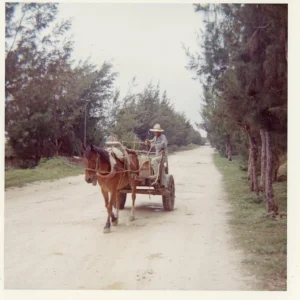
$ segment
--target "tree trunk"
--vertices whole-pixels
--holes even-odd
[[[259,195],[259,190],[257,174],[257,170],[256,166],[257,162],[257,145],[255,140],[251,133],[250,126],[248,125],[247,124],[245,128],[246,130],[248,135],[250,147],[249,153],[250,169],[250,187],[251,191],[255,191],[256,194]],[[248,170],[249,172],[249,168],[248,166]]]
[[[59,142],[58,139],[56,139],[54,144],[55,146],[55,152],[57,157],[59,155],[59,151],[61,147],[62,143],[62,141]]]
[[[272,154],[273,171],[272,174],[272,180],[273,182],[277,182],[278,172],[280,165],[280,161],[278,156],[274,151]]]
[[[229,161],[232,161],[232,148],[230,135],[227,135],[226,140],[226,154]]]
[[[253,188],[256,194],[259,195],[258,177],[257,176],[257,166],[256,168],[257,162],[257,146],[254,140],[252,142],[252,148],[253,146],[252,153],[252,168],[253,176]]]
[[[282,28],[280,33],[280,37],[281,41],[284,43],[285,57],[287,61],[288,59],[288,48],[287,37],[287,33],[285,29],[286,28]]]
[[[274,172],[273,173],[273,182],[277,182],[278,180],[278,173],[279,167],[278,164],[275,168]]]
[[[249,152],[248,163],[248,167],[247,176],[249,182],[249,179],[252,183],[251,175],[252,173],[251,169],[251,166],[252,154],[250,146],[248,152]]]
[[[266,169],[266,147],[265,136],[265,132],[264,130],[260,130],[261,142],[261,175],[260,186],[260,190],[263,192],[265,192],[265,187]]]
[[[272,156],[271,143],[270,132],[266,130],[265,134],[266,144],[266,179],[265,192],[267,207],[267,211],[274,216],[274,215],[278,215],[278,208],[275,201],[273,192],[272,181]]]

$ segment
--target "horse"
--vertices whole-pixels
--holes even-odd
[[[126,160],[122,161],[114,155],[109,153],[108,151],[99,147],[92,145],[89,148],[82,145],[84,153],[83,155],[84,159],[83,159],[85,167],[85,181],[90,184],[96,185],[98,180],[105,203],[108,215],[106,224],[103,230],[106,233],[110,232],[111,225],[110,218],[114,227],[118,224],[118,217],[120,205],[120,190],[129,185],[132,191],[132,206],[131,210],[130,221],[135,220],[135,210],[136,188],[136,184],[132,175],[139,170],[139,161],[136,152],[128,149],[127,150],[129,161],[129,166],[127,166]],[[116,164],[111,166],[111,154],[115,160]],[[116,207],[116,217],[114,214],[112,207]]]

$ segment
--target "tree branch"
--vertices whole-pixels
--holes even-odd
[[[13,42],[9,50],[6,55],[6,59],[7,58],[13,47],[16,40],[16,38],[18,34],[22,23],[26,13],[26,10],[24,9],[24,12],[21,19],[15,35],[14,38]],[[24,4],[24,8],[26,6],[26,4]]]
[[[267,25],[259,26],[252,26],[253,28],[260,29],[264,29],[268,27],[272,24],[272,21],[270,21]]]

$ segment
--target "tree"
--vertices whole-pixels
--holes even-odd
[[[206,26],[202,53],[192,54],[186,49],[186,53],[190,58],[188,68],[195,71],[204,89],[204,99],[205,105],[202,113],[205,126],[208,132],[208,137],[217,148],[224,152],[224,139],[228,141],[228,136],[232,137],[231,142],[239,144],[238,148],[249,148],[249,173],[251,189],[259,194],[258,175],[259,142],[261,138],[261,166],[262,180],[261,189],[264,190],[264,182],[271,182],[268,177],[272,177],[274,162],[272,155],[286,150],[286,140],[279,143],[271,137],[279,133],[286,137],[286,106],[287,100],[286,93],[287,77],[286,44],[287,22],[287,5],[251,5],[229,4],[219,5],[209,4],[207,5],[195,5],[195,11],[204,13]],[[276,214],[277,208],[272,193],[272,184],[269,184],[265,191],[269,212]],[[248,145],[246,145],[240,137],[239,131],[244,131],[248,137]]]
[[[176,145],[180,146],[189,144],[190,143],[201,144],[201,136],[199,132],[194,129],[183,113],[179,113],[175,111],[165,91],[161,95],[159,85],[155,86],[148,84],[141,93],[133,94],[131,89],[123,101],[123,105],[120,109],[117,115],[116,124],[114,133],[122,140],[132,142],[136,137],[140,140],[144,141],[145,139],[150,138],[150,134],[149,129],[152,128],[157,122],[161,125],[167,135],[169,145]]]
[[[21,5],[17,4],[6,3],[6,57],[5,61],[6,73],[5,83],[6,99],[6,129],[10,137],[11,144],[19,155],[33,157],[38,160],[44,148],[48,147],[49,136],[56,136],[56,127],[48,126],[55,120],[57,107],[57,100],[62,92],[60,82],[68,78],[72,45],[70,40],[61,41],[70,26],[70,21],[65,21],[59,24],[53,24],[57,13],[57,4],[46,4],[26,3]],[[21,19],[16,21],[15,14],[18,8],[21,13]],[[51,95],[53,102],[50,102],[47,95]]]
[[[61,154],[72,155],[80,153],[81,145],[86,129],[88,142],[102,143],[110,125],[108,118],[109,103],[113,101],[117,103],[117,94],[114,88],[114,82],[117,74],[112,71],[112,65],[106,62],[100,67],[90,64],[87,59],[74,67],[74,62],[71,58],[73,44],[66,33],[72,24],[68,21],[55,22],[57,11],[57,4],[32,4],[12,5],[6,2],[6,106],[6,129],[9,135],[11,144],[18,155],[22,157],[30,157],[38,161],[41,156],[49,156]],[[20,10],[22,14],[20,20],[15,20],[16,9]],[[87,120],[86,126],[84,126],[85,115]]]

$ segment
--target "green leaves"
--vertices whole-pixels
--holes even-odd
[[[141,93],[133,93],[131,89],[126,97],[121,101],[119,92],[115,85],[115,81],[118,74],[113,71],[113,65],[106,62],[99,66],[90,63],[88,59],[77,64],[72,60],[73,42],[70,38],[68,31],[72,25],[69,20],[57,22],[58,4],[48,3],[24,3],[20,4],[6,3],[6,39],[5,80],[6,102],[5,100],[6,126],[11,146],[18,156],[25,159],[29,158],[37,160],[44,156],[51,156],[60,154],[71,155],[80,155],[81,143],[86,135],[86,141],[101,145],[110,134],[117,133],[121,139],[132,140],[136,133],[140,139],[148,138],[149,130],[156,123],[160,123],[165,130],[170,144],[185,145],[191,143],[200,144],[201,136],[192,126],[185,116],[176,112],[166,94],[161,94],[159,86],[148,85]],[[135,79],[132,80],[132,89],[135,84]]]
[[[195,10],[203,14],[205,21],[205,28],[201,45],[202,55],[192,54],[186,51],[190,61],[187,67],[196,73],[202,84],[204,92],[204,105],[202,113],[204,124],[210,138],[218,147],[222,149],[224,134],[227,133],[233,134],[244,129],[236,124],[250,124],[252,129],[267,128],[271,130],[283,132],[286,128],[283,122],[279,122],[277,109],[275,114],[271,108],[287,104],[287,64],[286,59],[287,5],[278,5],[224,4],[218,5],[210,4],[208,5],[196,5]],[[286,111],[282,109],[280,119],[286,121]],[[243,152],[247,151],[246,147]]]
[[[117,115],[114,133],[118,136],[120,140],[129,141],[133,141],[135,133],[140,140],[144,140],[148,138],[152,138],[152,133],[149,132],[149,129],[153,128],[154,124],[159,123],[164,130],[168,140],[168,145],[187,145],[191,143],[197,144],[201,144],[201,137],[198,131],[195,130],[183,114],[176,112],[173,107],[165,91],[161,96],[160,87],[150,84],[144,88],[143,93],[134,94],[131,92],[125,97],[123,106]]]

